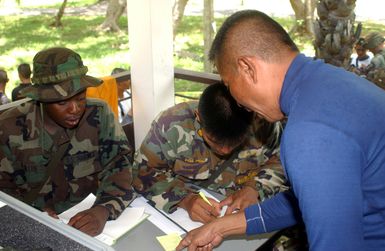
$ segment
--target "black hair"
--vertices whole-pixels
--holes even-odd
[[[356,45],[362,46],[363,47],[367,44],[365,38],[359,38],[356,43]]]
[[[227,145],[232,145],[243,141],[248,134],[254,116],[254,112],[250,112],[239,106],[226,87],[223,83],[219,82],[210,85],[204,90],[199,100],[198,109],[201,125],[207,133],[217,141]]]
[[[17,69],[18,70],[18,74],[22,77],[26,79],[29,79],[31,75],[32,72],[31,71],[30,65],[26,63],[23,63],[19,65]]]
[[[234,33],[234,40],[237,41],[237,48],[228,48],[236,53],[243,53],[246,55],[257,55],[266,61],[277,59],[279,58],[280,50],[285,47],[292,51],[299,52],[298,48],[288,34],[280,24],[262,12],[255,10],[244,10],[235,13],[228,17],[218,31],[213,41],[209,54],[209,60],[213,62],[220,56],[224,55],[226,44],[229,39],[231,33]],[[236,32],[233,28],[239,24],[244,24],[248,22],[247,30],[242,29]]]
[[[121,72],[128,71],[128,70],[121,68],[114,68],[111,73],[111,75],[113,75]]]

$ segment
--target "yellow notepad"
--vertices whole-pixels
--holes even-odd
[[[164,249],[166,251],[174,251],[177,246],[182,239],[177,233],[173,233],[168,235],[160,236],[156,237]]]

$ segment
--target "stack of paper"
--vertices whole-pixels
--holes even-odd
[[[182,208],[178,208],[176,211],[171,214],[169,214],[162,210],[156,209],[149,204],[148,205],[148,200],[142,197],[139,197],[131,203],[131,207],[145,207],[145,213],[150,214],[149,221],[150,221],[164,232],[167,234],[178,233],[180,235],[199,227],[204,224],[200,222],[192,221],[188,214],[186,210]],[[203,189],[199,190],[204,193],[206,197],[211,198],[218,201],[215,197]],[[222,208],[221,216],[223,216],[228,206]]]
[[[150,215],[144,213],[144,207],[140,207],[130,208],[131,207],[125,209],[122,213],[116,220],[108,221],[107,222],[101,234],[95,237],[106,244],[111,245],[115,243],[117,239],[140,223]],[[64,223],[68,223],[71,218],[78,213],[87,209],[91,208],[97,198],[92,194],[91,194],[83,200],[83,201],[59,215],[59,219],[63,221]]]

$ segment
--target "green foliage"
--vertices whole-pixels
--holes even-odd
[[[96,76],[108,76],[114,67],[130,68],[127,28],[127,16],[122,16],[119,21],[119,25],[122,31],[121,33],[98,32],[97,27],[105,20],[105,13],[97,15],[88,15],[70,16],[65,14],[62,19],[63,28],[54,28],[49,25],[54,21],[54,15],[24,16],[0,16],[0,68],[7,70],[10,80],[7,86],[7,94],[18,83],[17,66],[24,62],[31,63],[34,55],[40,50],[54,46],[65,46],[75,50],[81,55],[89,69],[89,74]],[[178,29],[174,45],[174,61],[175,67],[198,71],[203,71],[203,20],[201,16],[184,16]],[[207,86],[183,80],[175,80],[175,91],[179,93],[186,92],[199,93]],[[293,36],[301,51],[309,55],[314,51],[310,38]],[[44,0],[33,0],[33,7],[59,8],[63,0],[50,0],[50,5]],[[383,31],[385,27],[384,23],[367,22],[363,23],[363,36],[369,31]],[[99,0],[74,0],[68,2],[67,7],[82,7],[94,4]],[[294,25],[295,19],[291,17],[275,19],[288,30]],[[19,6],[31,8],[31,1],[21,0]],[[217,30],[221,25],[225,17],[215,18]]]
[[[45,48],[56,46],[65,46],[78,52],[82,57],[89,70],[90,74],[97,76],[102,76],[109,75],[111,71],[114,67],[129,68],[128,53],[128,39],[127,32],[115,33],[96,32],[96,28],[104,21],[104,16],[63,16],[62,21],[64,25],[63,28],[54,28],[49,25],[53,22],[53,16],[43,15],[25,17],[11,16],[4,17],[0,15],[0,29],[2,33],[0,40],[0,67],[5,69],[8,73],[11,82],[7,86],[7,93],[9,93],[18,82],[17,67],[20,63],[31,63],[34,55],[39,51]],[[127,31],[127,17],[122,17],[119,23],[122,30]]]

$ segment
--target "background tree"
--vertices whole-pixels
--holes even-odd
[[[328,63],[338,66],[347,67],[349,66],[350,59],[354,42],[359,38],[361,30],[360,24],[355,31],[355,15],[354,11],[355,7],[355,0],[319,0],[317,7],[318,18],[314,24],[315,38],[314,45],[316,53],[316,57],[324,59]]]
[[[290,3],[293,9],[295,14],[296,22],[292,29],[291,29],[289,33],[293,34],[297,34],[300,36],[306,35],[311,36],[313,36],[313,29],[314,17],[315,9],[317,2],[317,0],[290,0]]]
[[[98,28],[98,30],[110,31],[115,32],[120,32],[120,27],[119,29],[118,21],[120,17],[123,13],[127,5],[127,1],[125,0],[109,0],[107,9],[106,13],[106,17],[104,21]]]
[[[173,5],[172,14],[173,12],[173,38],[175,41],[176,32],[181,22],[184,15],[185,8],[188,2],[188,0],[174,0]]]
[[[209,61],[208,57],[210,48],[213,40],[214,34],[214,29],[213,27],[215,26],[214,15],[213,0],[204,0],[203,26],[204,42],[204,71],[207,72],[211,72],[213,71],[213,67],[211,62]]]
[[[63,25],[61,21],[61,19],[64,14],[65,9],[67,4],[67,0],[64,0],[61,5],[58,11],[54,21],[51,25],[51,26],[58,27],[62,27]]]

